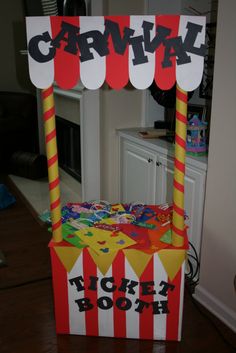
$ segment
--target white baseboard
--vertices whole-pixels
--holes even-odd
[[[236,332],[236,312],[227,306],[215,297],[209,292],[205,289],[199,285],[198,284],[195,291],[194,298],[211,312],[218,318],[226,325],[235,332]]]

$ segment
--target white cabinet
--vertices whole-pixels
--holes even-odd
[[[184,203],[187,216],[186,223],[189,227],[188,231],[188,235],[189,239],[194,245],[199,254],[201,242],[202,221],[204,202],[205,188],[205,184],[206,172],[195,168],[187,164],[186,163],[185,182],[185,198]],[[164,156],[159,156],[160,163],[159,168],[159,174],[160,176],[156,183],[156,203],[162,203],[167,202],[172,203],[173,199],[173,186],[174,166],[174,162],[173,158]]]
[[[151,203],[155,203],[155,195],[154,191],[156,179],[156,156],[155,152],[143,148],[131,142],[124,140],[121,147],[122,168],[121,169],[122,176],[121,179],[121,196],[122,202],[136,202]]]
[[[128,129],[119,131],[120,149],[120,202],[142,202],[146,204],[159,204],[167,202],[172,203],[173,191],[174,158],[172,145],[164,141],[158,140],[144,140],[138,136],[137,131]],[[201,238],[205,188],[205,182],[207,165],[207,161],[206,157],[186,157],[186,164],[185,187],[185,209],[189,218],[186,222],[189,227],[188,233],[189,239],[194,245],[199,255],[200,252]]]

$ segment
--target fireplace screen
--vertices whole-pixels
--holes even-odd
[[[56,116],[57,143],[58,151],[58,157],[59,167],[61,168],[81,183],[81,153],[80,130],[80,126],[58,116]]]

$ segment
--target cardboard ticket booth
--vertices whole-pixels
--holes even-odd
[[[54,16],[30,17],[26,18],[29,70],[31,81],[38,88],[42,89],[42,95],[48,168],[51,216],[53,237],[50,246],[52,265],[56,326],[57,333],[164,340],[181,340],[185,257],[188,245],[184,220],[184,189],[187,107],[187,92],[196,89],[201,82],[203,69],[205,49],[205,18],[196,16],[159,15],[155,16],[58,17]],[[108,205],[85,203],[66,206],[74,208],[66,211],[76,213],[75,220],[79,226],[76,231],[62,216],[60,201],[60,185],[59,181],[53,91],[54,79],[62,89],[69,89],[75,86],[80,79],[86,89],[98,89],[105,81],[112,89],[122,89],[129,81],[136,89],[147,89],[155,81],[158,87],[164,90],[171,89],[176,83],[176,120],[174,177],[173,190],[173,207],[165,206],[142,205],[138,208],[133,205]]]

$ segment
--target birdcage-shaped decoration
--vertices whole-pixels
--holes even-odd
[[[193,154],[202,155],[206,154],[207,150],[206,131],[207,133],[207,124],[205,121],[201,121],[198,117],[197,113],[188,121],[187,128],[187,134],[186,149],[188,154]]]

